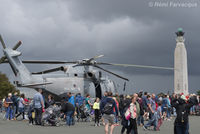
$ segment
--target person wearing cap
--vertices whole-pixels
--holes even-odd
[[[188,101],[187,99],[183,94],[177,99],[173,100],[172,106],[175,107],[177,115],[177,116],[174,123],[174,134],[189,134],[189,121],[188,117],[190,112],[190,108],[194,105],[198,103],[197,100],[197,98],[193,97],[191,97]]]

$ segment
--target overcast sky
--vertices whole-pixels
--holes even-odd
[[[200,40],[199,36],[200,30],[200,0],[181,0],[182,3],[186,2],[192,4],[198,5],[190,8],[186,7],[173,7],[169,5],[164,7],[159,7],[154,4],[159,0],[27,0],[0,0],[0,33],[8,46],[12,47],[20,40],[24,43],[19,49],[22,53],[21,59],[48,60],[61,60],[70,61],[80,59],[89,58],[101,54],[106,55],[98,61],[118,63],[123,63],[172,67],[174,63],[174,51],[176,44],[175,37],[175,33],[179,27],[183,28],[185,33],[185,42],[188,55],[189,83],[190,93],[200,88],[200,64],[199,60],[200,54]],[[158,92],[163,91],[165,92],[173,90],[173,71],[150,69],[126,68],[120,67],[114,68],[108,67],[113,71],[125,76],[131,80],[128,84],[128,90],[136,90],[134,91],[144,90]],[[7,74],[11,80],[14,75],[8,65],[0,65],[0,71]],[[37,65],[27,65],[31,71],[40,71],[46,68],[50,68],[53,66],[45,65],[41,66]],[[175,0],[160,0],[162,2],[178,2]],[[113,78],[121,84],[124,82],[118,79]],[[150,3],[154,3],[153,7],[149,7]],[[0,56],[4,55],[1,51]]]

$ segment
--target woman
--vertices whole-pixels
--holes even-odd
[[[134,134],[138,134],[137,125],[137,124],[136,120],[140,112],[140,110],[138,102],[136,101],[137,99],[137,94],[134,94],[134,95],[132,99],[132,103],[131,103],[129,108],[131,115],[130,119],[129,122],[130,120],[130,125],[129,125],[127,130],[127,134],[130,134],[131,130],[132,132],[133,130]]]
[[[7,98],[5,100],[6,106],[7,104],[6,109],[6,119],[9,120],[13,120],[13,103],[12,98],[11,100],[12,95],[13,94],[9,93]]]
[[[85,101],[85,105],[88,111],[90,112],[91,110],[92,103],[90,101],[90,95],[88,94],[87,93]]]
[[[21,114],[22,116],[22,120],[24,120],[25,119],[24,114],[24,109],[26,102],[25,104],[24,98],[25,98],[24,94],[21,94],[20,99],[18,103],[18,109],[19,107],[18,111],[19,109],[19,113],[16,117],[16,120]]]
[[[116,124],[115,125],[118,126],[120,124],[117,124],[118,123],[118,117],[116,113],[116,109],[114,107],[113,109],[115,117],[115,122]],[[117,106],[117,110],[119,111],[119,104],[116,98],[117,97],[113,97],[113,99],[115,102]]]
[[[95,102],[93,106],[93,108],[95,111],[95,126],[98,126],[96,125],[100,126],[99,120],[100,118],[100,105],[99,100],[100,102],[99,98],[96,98]]]
[[[47,108],[55,103],[51,94],[47,96],[49,97],[48,98],[45,104],[45,108],[47,109]]]

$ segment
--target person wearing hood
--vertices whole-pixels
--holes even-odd
[[[189,119],[188,117],[190,113],[190,109],[192,106],[197,104],[198,102],[197,103],[197,98],[193,97],[191,97],[188,101],[184,95],[181,95],[178,99],[174,99],[172,105],[176,110],[177,116],[174,123],[174,134],[189,134]]]

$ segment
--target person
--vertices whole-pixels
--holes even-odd
[[[55,102],[52,95],[50,94],[49,93],[47,101],[45,101],[45,107],[46,109],[50,106],[54,104]]]
[[[76,107],[77,117],[79,120],[80,116],[80,108],[83,106],[84,102],[84,97],[82,97],[80,93],[78,93],[75,100]]]
[[[169,95],[167,95],[167,117],[168,119],[166,120],[171,121],[171,104]]]
[[[126,130],[128,129],[130,122],[131,121],[126,120],[125,115],[126,110],[128,109],[132,101],[130,95],[127,95],[124,101],[123,102],[122,109],[123,109],[122,113],[122,117],[121,126],[122,124],[121,134],[123,134],[125,131]]]
[[[138,95],[136,94],[134,94],[132,98],[132,101],[128,109],[130,111],[131,115],[130,120],[129,118],[130,123],[127,130],[127,134],[130,134],[131,132],[132,130],[134,134],[138,134],[137,125],[137,124],[136,120],[140,113],[140,107],[138,101],[137,103],[137,99]]]
[[[3,105],[6,107],[6,119],[9,120],[13,120],[13,103],[12,98],[11,100],[12,95],[13,94],[9,93],[7,98],[5,100],[5,104],[7,105]]]
[[[35,116],[34,110],[33,103],[30,103],[28,110],[28,111],[29,125],[33,125],[34,124],[34,120],[32,120],[36,117]]]
[[[18,94],[16,91],[13,96],[12,94],[11,100],[12,98],[13,104],[13,117],[15,121],[16,119],[15,115],[18,113],[18,105],[19,97],[17,96]]]
[[[69,104],[70,102],[75,108],[75,99],[71,92],[68,92],[67,94]]]
[[[91,95],[87,94],[85,100],[85,107],[88,109],[86,110],[90,112],[91,110],[92,103],[90,101],[90,96]]]
[[[175,107],[177,115],[177,116],[174,123],[174,134],[189,134],[189,119],[188,117],[190,113],[190,108],[194,105],[198,104],[197,98],[195,97],[193,97],[188,100],[186,98],[184,95],[180,95],[182,96],[177,99],[174,99],[172,104],[174,104],[171,106]]]
[[[112,92],[108,92],[108,97],[104,99],[100,106],[101,113],[103,114],[103,117],[105,125],[104,130],[105,130],[105,134],[108,134],[109,132],[109,125],[111,125],[110,130],[110,134],[112,134],[115,126],[114,117],[113,107],[114,108],[116,109],[116,114],[118,117],[118,111],[117,106],[115,102],[112,98]]]
[[[164,95],[164,97],[162,101],[163,117],[164,115],[165,120],[170,120],[170,108],[171,106],[170,101],[168,97],[168,95]]]
[[[158,105],[157,112],[158,118],[158,122],[156,130],[159,131],[160,131],[160,126],[161,126],[163,121],[162,118],[162,107],[161,109],[162,102],[159,102]]]
[[[94,102],[93,107],[95,114],[95,126],[100,126],[100,121],[99,123],[100,115],[100,105],[99,101],[100,101],[98,97],[95,99],[95,104]]]
[[[115,120],[116,125],[118,125],[120,125],[116,123],[118,123],[118,116],[116,114],[116,109],[114,107],[113,112],[114,110]],[[116,98],[117,97],[113,97],[113,99],[115,102],[117,106],[118,112],[119,110],[119,104]]]
[[[64,102],[61,106],[61,112],[63,112],[66,118],[66,125],[70,126],[73,125],[73,115],[75,111],[75,107],[73,106],[74,105],[67,101],[69,100],[67,98],[65,102],[64,100]]]
[[[42,94],[42,89],[37,89],[38,91],[34,96],[33,101],[33,105],[35,113],[35,124],[37,125],[41,125],[42,111],[43,113],[44,107],[44,102]]]
[[[173,101],[177,98],[177,94],[173,93],[171,99],[171,105]],[[176,111],[174,107],[172,107],[172,114],[175,118],[176,116]]]
[[[146,119],[148,119],[148,108],[147,104],[148,100],[147,97],[148,93],[146,92],[144,92],[144,95],[142,97],[143,106],[144,112],[144,116],[142,116]]]
[[[139,93],[138,96],[137,102],[139,103],[140,109],[140,115],[138,117],[137,122],[138,126],[143,126],[144,124],[144,120],[143,116],[144,114],[143,103],[142,99],[143,101],[142,97],[142,93]]]
[[[119,106],[119,110],[120,116],[122,119],[123,111],[123,105],[125,98],[123,94],[121,94],[120,97]]]
[[[19,107],[18,111],[19,109],[19,113],[16,117],[16,120],[21,114],[22,116],[22,120],[26,119],[25,118],[24,114],[25,116],[24,109],[26,104],[24,100],[25,97],[24,94],[21,94],[20,99],[18,103],[18,109]]]
[[[150,95],[147,95],[147,99],[148,99],[147,105],[149,109],[150,117],[151,117],[148,122],[148,123],[143,126],[143,129],[146,130],[147,130],[147,128],[153,125],[154,126],[154,130],[156,131],[157,123],[157,114],[156,109],[155,98],[155,94],[152,94],[152,99]]]

